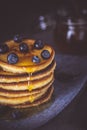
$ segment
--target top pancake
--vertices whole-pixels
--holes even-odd
[[[9,51],[4,54],[0,54],[0,67],[4,70],[9,72],[18,73],[31,73],[39,71],[45,68],[51,64],[54,58],[55,54],[54,50],[53,49],[53,48],[46,44],[45,44],[43,48],[38,50],[39,49],[35,49],[34,46],[35,40],[27,39],[23,39],[23,41],[22,42],[27,44],[29,48],[29,52],[25,53],[20,52],[19,48],[19,44],[21,43],[17,43],[13,40],[11,40],[4,43],[9,47]],[[19,59],[17,63],[13,64],[8,63],[7,57],[10,53],[14,53],[17,54],[17,55]],[[44,50],[48,50],[50,54],[50,57],[47,59],[43,59],[41,56],[41,52]],[[32,62],[32,57],[34,56],[38,56],[40,58],[40,62],[38,63],[36,63]]]

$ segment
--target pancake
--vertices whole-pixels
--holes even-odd
[[[54,77],[52,72],[51,74],[43,78],[36,80],[31,81],[27,82],[29,81],[19,82],[5,83],[0,83],[0,88],[7,90],[30,90],[30,91],[35,89],[40,88],[52,81]],[[31,89],[31,87],[32,87],[32,88]]]
[[[53,59],[54,59],[55,53],[51,46],[50,46],[46,44],[43,48],[39,50],[35,49],[33,49],[34,47],[33,48],[35,41],[36,40],[32,40],[26,39],[27,40],[23,40],[22,42],[28,44],[26,45],[30,48],[30,52],[28,53],[21,53],[19,49],[19,44],[14,42],[15,41],[11,40],[7,42],[4,43],[9,47],[9,49],[10,53],[8,52],[4,54],[1,54],[0,57],[0,67],[4,70],[9,72],[18,73],[31,73],[39,71],[45,68],[52,63]],[[11,53],[16,53],[18,55],[19,59],[19,61],[15,64],[8,64],[7,57],[7,56]],[[48,50],[50,54],[50,55],[49,59],[46,60],[41,57],[41,52],[45,50]],[[32,62],[32,58],[33,56],[37,56],[40,57],[41,62],[37,64]]]
[[[20,91],[16,91],[12,90],[14,91],[10,90],[0,89],[0,96],[9,97],[16,97],[29,96],[34,94],[34,95],[42,92],[43,91],[48,89],[52,84],[54,80],[51,81],[51,82],[40,88],[30,91],[26,90],[24,91],[18,90]]]
[[[49,45],[47,44],[43,44],[43,42],[39,40],[26,39],[22,39],[20,42],[16,40],[11,40],[7,41],[1,45],[0,46],[0,104],[3,105],[12,107],[17,108],[24,108],[28,107],[37,106],[46,102],[51,99],[51,98],[54,88],[52,87],[54,79],[54,71],[56,66],[55,57],[55,52],[53,48]]]
[[[49,99],[50,101],[54,90],[54,87],[50,87],[50,89],[48,89],[48,91],[41,97],[37,100],[31,103],[29,102],[23,103],[25,104],[14,105],[10,105],[10,107],[15,108],[20,108],[18,109],[22,108],[26,108],[38,106],[43,104],[49,101]]]
[[[42,96],[47,90],[46,88],[44,91],[43,89],[43,91],[36,94],[34,94],[26,96],[16,97],[12,97],[0,96],[0,104],[4,104],[15,105],[21,104],[27,102],[33,103],[31,102],[33,102]]]
[[[35,73],[31,73],[33,74],[29,73],[31,74],[25,73],[21,74],[17,73],[13,74],[15,73],[8,72],[1,70],[0,71],[0,81],[2,82],[9,83],[14,82],[18,82],[32,80],[40,79],[41,78],[47,76],[54,71],[54,70],[56,66],[56,62],[54,60],[51,65],[50,65],[46,68]]]

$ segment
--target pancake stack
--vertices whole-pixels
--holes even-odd
[[[13,40],[11,40],[7,41],[2,44],[0,44],[0,105],[11,106],[9,107],[18,108],[23,108],[37,106],[50,100],[51,99],[54,88],[53,87],[54,75],[54,71],[56,66],[55,57],[55,53],[53,49],[50,45],[45,44],[42,40],[38,40],[24,39],[18,35],[16,36],[15,36]]]

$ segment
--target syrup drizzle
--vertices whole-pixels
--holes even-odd
[[[32,73],[27,73],[28,75],[28,80],[29,78],[28,83],[28,90],[31,91],[32,91],[33,87],[31,80]]]
[[[28,75],[27,79],[28,77],[28,90],[31,91],[32,91],[33,87],[32,82],[31,84],[31,79],[32,73],[27,73]],[[29,101],[31,104],[34,100],[34,97],[35,96],[31,95],[29,97]]]
[[[34,96],[32,94],[29,98],[29,102],[30,100],[31,104],[34,100]]]
[[[32,90],[34,86],[32,84],[31,79],[32,73],[28,73],[27,71],[28,78],[27,76],[28,83],[27,87],[28,91],[32,91]],[[31,95],[29,97],[29,102],[33,103],[32,102],[34,101],[34,97],[35,96]],[[27,68],[23,67],[24,70],[27,70],[25,69]]]

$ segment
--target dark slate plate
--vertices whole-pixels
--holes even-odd
[[[44,104],[41,106],[37,107],[33,109],[29,109],[22,111],[7,109],[7,111],[3,112],[3,115],[1,119],[0,117],[0,128],[7,129],[5,130],[10,129],[8,130],[12,129],[14,130],[21,129],[29,129],[36,128],[46,123],[46,122],[54,117],[62,111],[75,97],[84,86],[86,82],[87,77],[85,72],[84,69],[84,64],[86,64],[86,62],[84,62],[85,59],[84,58],[80,58],[76,56],[75,57],[59,55],[56,55],[57,67],[56,71],[55,72],[55,79],[54,86],[55,90],[51,101],[48,103]],[[83,62],[85,63],[82,65]],[[61,69],[60,67],[61,64]],[[79,64],[80,66],[78,66]],[[81,65],[80,64],[81,62]]]

